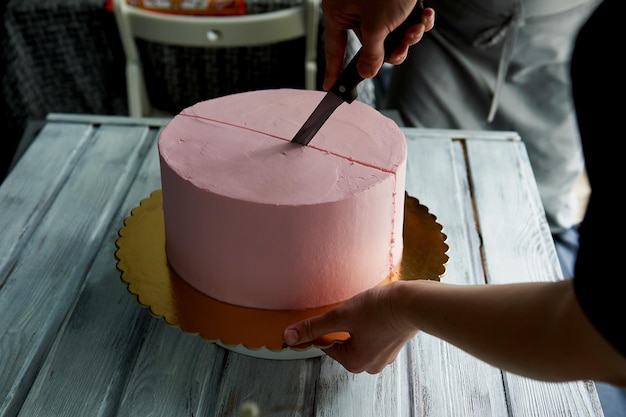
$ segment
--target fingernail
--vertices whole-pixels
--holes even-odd
[[[299,337],[298,332],[294,329],[289,329],[285,331],[284,338],[285,342],[289,345],[293,345],[298,343]]]

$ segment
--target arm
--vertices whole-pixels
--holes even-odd
[[[343,66],[346,51],[347,39],[347,31],[353,29],[363,44],[358,67],[360,75],[365,78],[371,78],[378,72],[382,65],[384,56],[383,42],[386,36],[403,22],[417,4],[417,0],[322,0],[322,7],[324,19],[326,72],[325,71],[324,87],[327,91],[334,84]],[[406,32],[403,45],[396,49],[388,61],[395,65],[399,64],[404,61],[408,52],[408,48],[419,41],[425,32],[431,30],[434,25],[434,9],[426,8],[422,15],[422,22],[413,26]]]
[[[420,330],[442,339],[499,368],[532,378],[550,381],[593,379],[626,386],[626,358],[619,354],[591,325],[578,305],[571,280],[555,282],[470,286],[445,284],[433,281],[401,281],[366,291],[324,315],[305,320],[287,328],[283,336],[289,345],[307,342],[332,331],[348,331],[352,337],[344,344],[336,344],[326,349],[326,353],[352,372],[379,372],[395,359],[401,348]]]

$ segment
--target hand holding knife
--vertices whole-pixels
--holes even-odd
[[[331,88],[291,141],[292,142],[307,145],[334,111],[338,107],[344,102],[351,103],[357,98],[357,86],[363,79],[358,72],[357,65],[360,57],[361,49],[359,50],[341,72],[336,82]],[[423,9],[422,1],[418,0],[415,7],[403,23],[391,32],[384,41],[385,61],[391,54],[401,43],[407,29],[411,26],[420,22]]]

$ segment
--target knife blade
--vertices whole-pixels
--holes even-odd
[[[320,102],[296,134],[291,141],[306,146],[332,114],[342,103],[351,103],[358,97],[357,86],[363,79],[360,75],[357,68],[357,64],[361,53],[361,49],[359,49],[342,71],[335,83]],[[386,61],[395,48],[399,46],[404,36],[405,31],[411,26],[420,22],[423,9],[422,0],[418,0],[416,5],[410,14],[402,24],[388,34],[384,42],[385,60]]]

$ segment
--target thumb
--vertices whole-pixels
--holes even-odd
[[[302,321],[287,326],[283,332],[283,340],[287,345],[292,346],[312,342],[321,337],[327,334],[345,330],[340,328],[333,318],[334,314],[327,313],[322,315],[302,320]]]
[[[300,336],[300,332],[298,331],[298,327],[297,325],[293,325],[286,328],[283,333],[283,339],[286,344],[290,346],[293,346],[301,343],[300,341],[301,337]]]

